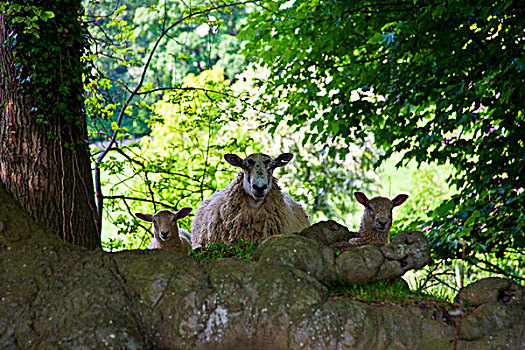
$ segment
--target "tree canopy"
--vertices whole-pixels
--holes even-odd
[[[383,160],[398,152],[403,153],[402,164],[410,161],[448,163],[455,168],[449,182],[457,186],[458,192],[436,209],[426,226],[433,249],[443,257],[456,257],[473,252],[491,252],[500,256],[525,246],[525,199],[523,174],[525,170],[525,129],[523,103],[525,96],[525,36],[523,30],[525,24],[522,3],[510,1],[367,1],[361,2],[310,0],[291,1],[262,1],[260,11],[252,13],[241,35],[248,41],[244,50],[250,60],[269,67],[271,74],[265,85],[266,94],[287,103],[276,105],[280,116],[275,123],[289,116],[287,123],[293,126],[310,125],[312,139],[322,142],[332,139],[343,139],[350,143],[360,141],[366,133],[371,132],[377,145],[384,150]],[[344,149],[331,149],[341,154],[345,153]],[[273,108],[271,102],[264,107]]]

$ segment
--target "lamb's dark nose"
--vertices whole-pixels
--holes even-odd
[[[169,233],[170,235],[169,231],[165,231],[167,232],[161,232],[160,235],[161,239],[164,240],[168,239],[169,237]]]
[[[258,192],[262,192],[263,191],[267,188],[267,185],[265,184],[261,185],[253,184],[253,189]]]

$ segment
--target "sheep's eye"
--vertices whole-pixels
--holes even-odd
[[[250,159],[247,161],[247,162],[249,166],[254,166],[255,163],[256,162]]]
[[[269,160],[265,160],[267,161],[264,161],[265,166],[268,167],[271,163],[271,161]]]
[[[368,210],[373,211],[373,209],[371,205],[368,205],[367,208]]]

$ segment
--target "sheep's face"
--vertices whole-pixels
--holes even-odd
[[[365,206],[365,212],[363,218],[363,222],[366,227],[374,229],[381,232],[389,231],[392,225],[392,211],[395,206],[398,206],[405,202],[408,197],[406,194],[401,194],[397,196],[392,200],[385,197],[376,197],[369,199],[362,192],[355,192],[354,194],[359,203]]]
[[[293,154],[289,153],[284,153],[274,159],[265,154],[259,153],[255,153],[243,159],[234,154],[226,154],[224,157],[230,164],[239,167],[241,167],[244,174],[243,185],[244,190],[257,201],[263,200],[271,189],[273,180],[273,173],[274,169],[285,165],[293,158]]]
[[[185,217],[191,212],[192,208],[186,207],[181,209],[177,213],[171,212],[173,211],[167,209],[161,210],[152,215],[153,214],[146,214],[136,213],[135,215],[139,218],[145,221],[149,222],[153,222],[154,228],[154,237],[162,241],[168,241],[170,238],[179,236],[179,232],[177,222],[178,219]]]

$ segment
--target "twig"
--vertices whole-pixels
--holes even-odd
[[[150,199],[136,197],[132,197],[121,195],[116,195],[112,196],[104,196],[104,199],[117,199],[128,200],[144,202],[158,204],[164,207],[176,210],[176,207],[173,206],[169,204],[157,201],[154,201]]]
[[[480,269],[484,271],[501,274],[512,279],[515,279],[525,281],[525,277],[523,277],[509,273],[504,270],[500,267],[489,262],[485,260],[480,260],[474,257],[470,257],[466,260],[468,261],[473,265]],[[490,266],[491,269],[484,267],[480,266],[480,263]]]

